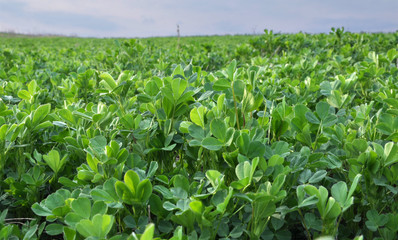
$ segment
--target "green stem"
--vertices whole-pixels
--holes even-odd
[[[300,209],[298,209],[298,212],[301,218],[302,218],[302,222],[306,232],[308,236],[308,239],[311,240],[311,233],[309,231],[308,227],[306,226],[304,218]]]
[[[236,119],[238,130],[240,130],[239,116],[238,113],[236,98],[233,86],[233,83],[232,85],[232,91],[234,103],[235,113]]]
[[[338,233],[338,228],[340,223],[342,219],[342,215],[344,214],[342,214],[340,215],[335,228],[335,233]]]
[[[125,110],[122,103],[120,95],[118,96],[119,104],[120,108],[124,116],[125,113]]]
[[[317,143],[319,136],[319,134],[322,128],[321,129],[322,124],[322,120],[318,128],[314,144],[313,149],[314,150],[316,150]]]

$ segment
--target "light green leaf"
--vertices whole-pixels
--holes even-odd
[[[205,122],[204,123],[205,114],[207,110],[204,106],[200,106],[199,108],[193,108],[190,113],[190,117],[191,121],[197,125],[202,127],[203,128],[204,128]]]
[[[178,78],[174,78],[176,79],[173,79],[172,83],[171,87],[172,86],[173,97],[175,101],[177,101],[183,93],[185,90],[187,86],[188,82],[184,79]]]
[[[147,225],[144,232],[141,236],[140,240],[152,240],[153,238],[155,226],[152,222],[151,224]]]
[[[28,91],[24,90],[19,90],[17,96],[18,94],[18,97],[24,100],[30,101],[32,97],[29,93]]]
[[[51,106],[50,104],[46,104],[38,107],[34,112],[32,120],[32,126],[36,126],[41,123],[43,119],[47,117],[51,110]]]
[[[107,88],[107,90],[111,91],[117,87],[117,83],[116,82],[110,74],[105,72],[106,73],[102,73],[99,77],[102,79],[103,79],[105,87]]]
[[[137,188],[140,181],[138,174],[134,171],[133,170],[128,170],[124,176],[124,181],[126,185],[129,189],[133,195],[136,195]]]
[[[68,109],[60,109],[58,113],[62,119],[63,120],[69,123],[70,124],[75,125],[76,123],[75,117],[73,116],[72,112]]]

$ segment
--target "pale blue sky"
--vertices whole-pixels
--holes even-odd
[[[13,30],[17,32],[43,34],[48,33],[70,35],[102,37],[134,37],[167,36],[176,35],[176,25],[180,24],[181,35],[245,34],[262,33],[265,28],[279,32],[287,32],[292,33],[301,31],[310,33],[329,32],[331,27],[339,27],[344,26],[347,31],[357,32],[361,31],[372,32],[394,32],[398,30],[398,0],[269,0],[169,0],[36,0],[0,0],[0,31],[6,31]]]

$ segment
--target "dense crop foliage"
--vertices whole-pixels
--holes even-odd
[[[321,236],[343,239],[395,239],[398,233],[398,50],[398,33],[382,34],[348,33],[341,29],[333,29],[329,34],[275,34],[270,30],[259,36],[238,36],[183,38],[179,42],[174,38],[132,40],[55,38],[0,38],[0,239],[250,239],[314,239]]]

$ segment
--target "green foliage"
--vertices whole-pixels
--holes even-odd
[[[352,33],[333,28],[329,34],[277,34],[267,30],[260,36],[238,36],[182,38],[177,49],[175,38],[142,39],[0,38],[0,210],[0,239],[164,239],[345,239],[395,239],[398,232],[398,144],[397,33],[380,34]]]

